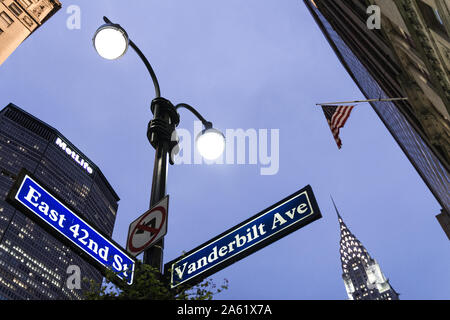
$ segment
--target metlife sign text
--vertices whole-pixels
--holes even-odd
[[[57,137],[56,142],[55,140],[56,145],[60,147],[60,148],[78,164],[90,174],[93,174],[93,170],[89,163],[85,160],[77,153],[69,147],[67,143],[62,140],[61,138]]]
[[[135,260],[127,255],[125,250],[103,235],[80,217],[49,192],[27,172],[23,170],[20,175],[15,185],[8,196],[8,201],[20,209],[36,222],[65,243],[69,245],[100,269],[107,268],[115,272],[119,278],[125,280],[128,284],[132,284],[135,265]]]
[[[193,284],[260,249],[296,230],[322,217],[310,185],[301,190],[236,226],[226,231],[222,234],[165,265],[165,272],[169,274],[171,287],[174,288],[184,283]]]

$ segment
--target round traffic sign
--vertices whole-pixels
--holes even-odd
[[[138,219],[131,224],[127,244],[127,250],[132,254],[136,256],[137,255],[155,243],[167,233],[167,202],[163,203],[160,203],[155,207],[146,212]]]

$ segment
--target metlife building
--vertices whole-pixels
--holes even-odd
[[[0,300],[83,299],[82,291],[86,288],[87,283],[81,282],[81,290],[67,285],[67,279],[74,273],[67,271],[79,267],[82,276],[101,283],[103,277],[100,272],[26,216],[23,212],[17,210],[5,200],[21,169],[25,168],[57,196],[77,211],[82,213],[86,220],[107,236],[111,236],[115,221],[119,198],[102,173],[84,154],[56,130],[13,104],[10,104],[0,112]]]

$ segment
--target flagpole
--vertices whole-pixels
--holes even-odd
[[[379,98],[381,99],[377,99],[359,100],[351,101],[335,102],[323,103],[319,103],[315,104],[318,106],[329,105],[343,104],[356,103],[375,102],[386,102],[395,101],[408,100],[408,98],[393,98],[383,99]]]

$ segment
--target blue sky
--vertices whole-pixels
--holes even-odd
[[[343,148],[338,150],[322,112],[315,104],[319,102],[360,99],[364,98],[343,68],[302,2],[298,0],[275,1],[137,0],[127,2],[114,0],[79,1],[61,0],[64,7],[37,32],[24,42],[0,68],[0,107],[12,102],[56,128],[99,166],[121,198],[113,238],[124,247],[129,224],[148,209],[154,156],[154,151],[146,137],[147,124],[152,117],[149,106],[154,94],[152,82],[140,60],[131,50],[118,61],[104,61],[95,52],[91,40],[104,15],[123,26],[152,63],[159,80],[163,96],[175,103],[185,102],[195,107],[219,129],[279,129],[279,172],[274,175],[260,175],[261,165],[176,165],[169,168],[167,192],[170,196],[169,225],[165,242],[164,261],[168,262],[309,184],[314,190],[323,218],[307,226],[215,274],[212,279],[219,285],[225,277],[229,282],[229,289],[217,296],[218,299],[346,299],[339,258],[339,225],[330,199],[332,195],[347,225],[380,264],[383,271],[403,299],[448,299],[450,295],[450,256],[447,239],[434,216],[440,212],[440,206],[369,105],[357,105],[341,134]],[[65,23],[70,16],[65,10],[71,5],[78,5],[81,10],[81,29],[69,30]],[[181,128],[193,131],[195,117],[181,109]]]

